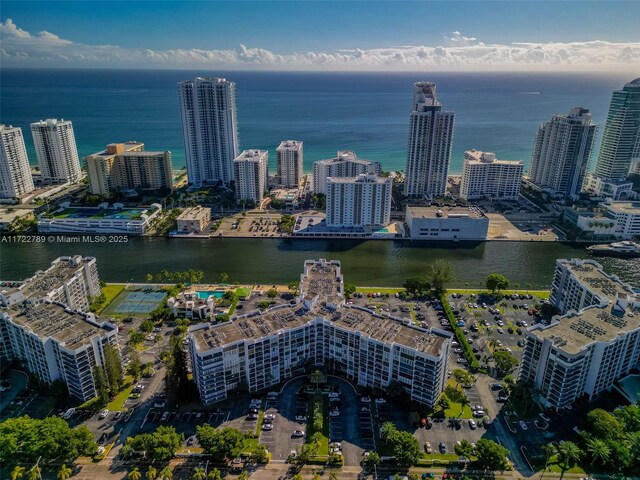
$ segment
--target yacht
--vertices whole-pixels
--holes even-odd
[[[640,257],[640,244],[630,241],[623,241],[609,244],[595,245],[586,248],[592,255],[604,256],[620,257],[629,258]]]

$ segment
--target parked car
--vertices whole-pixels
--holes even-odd
[[[439,445],[439,450],[441,454],[446,454],[447,452],[447,447],[445,443],[444,442],[440,442]]]
[[[305,435],[305,431],[303,430],[294,430],[292,434],[292,437],[297,438],[306,436]]]
[[[99,418],[101,420],[105,419],[108,415],[109,414],[109,410],[105,409],[100,413]]]

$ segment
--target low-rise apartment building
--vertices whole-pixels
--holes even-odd
[[[118,349],[116,324],[105,321],[101,321],[92,314],[79,313],[61,303],[47,301],[35,304],[28,299],[0,310],[0,358],[4,361],[18,360],[43,384],[51,384],[56,381],[62,381],[67,387],[70,396],[84,402],[94,398],[97,394],[93,374],[93,367],[104,365],[104,348],[108,343]]]
[[[557,409],[567,408],[579,398],[585,397],[590,400],[595,396],[612,388],[614,382],[636,368],[640,359],[640,301],[631,288],[615,277],[607,275],[598,263],[588,260],[558,260],[551,298],[552,303],[563,313],[554,317],[548,325],[538,323],[527,329],[519,379],[531,382],[540,392],[540,402],[546,407]]]
[[[470,150],[464,153],[463,169],[460,187],[460,197],[466,199],[478,199],[484,197],[506,199],[514,199],[518,198],[523,171],[523,161],[516,161],[498,160],[494,153]]]
[[[412,400],[433,406],[445,386],[449,352],[452,336],[448,332],[417,327],[390,316],[380,316],[366,309],[345,305],[343,290],[344,286],[339,261],[307,260],[300,282],[300,295],[294,305],[271,309],[264,313],[252,312],[222,324],[203,324],[192,327],[189,332],[194,375],[203,403],[209,404],[226,399],[229,391],[246,384],[251,392],[267,389],[287,379],[303,373],[306,365],[323,366],[330,372],[339,374],[362,386],[383,388],[396,381],[403,385]]]
[[[124,208],[122,204],[117,203],[110,207],[106,202],[96,207],[71,207],[69,202],[64,202],[57,211],[39,216],[38,223],[38,232],[45,233],[90,234],[106,234],[143,235],[160,215],[162,211],[162,205],[155,203],[143,208]]]
[[[619,202],[606,201],[600,205],[604,209],[606,216],[615,222],[613,234],[616,238],[628,240],[640,236],[640,201],[617,201]]]
[[[187,208],[180,213],[176,220],[177,222],[177,233],[199,233],[205,231],[211,220],[211,209],[207,207],[197,206]]]
[[[89,306],[89,298],[101,295],[101,291],[96,259],[92,257],[83,257],[79,255],[56,258],[47,270],[37,272],[31,277],[25,280],[18,288],[0,288],[0,306],[8,307],[28,300],[33,303],[38,303],[46,301],[63,303],[74,310],[87,311]]]
[[[467,240],[471,241],[486,240],[489,226],[489,220],[479,208],[473,206],[463,207],[431,206],[427,207],[419,206],[407,206],[405,218],[409,237],[416,240],[451,240],[458,241]]]

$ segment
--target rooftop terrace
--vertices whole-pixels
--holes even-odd
[[[585,262],[576,263],[570,260],[559,260],[560,263],[567,267],[570,272],[582,283],[586,285],[593,292],[604,298],[609,298],[613,300],[617,297],[622,298],[626,298],[634,295],[631,287],[622,283],[617,277],[609,276],[602,270],[596,266],[596,262],[591,263]]]
[[[471,218],[484,218],[485,216],[481,210],[474,206],[455,206],[451,207],[423,206],[407,206],[407,209],[411,214],[413,218]]]

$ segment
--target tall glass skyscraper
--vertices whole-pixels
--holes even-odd
[[[178,85],[188,182],[196,186],[215,183],[220,181],[228,185],[234,178],[233,160],[238,156],[238,140],[235,84],[223,78],[204,78],[198,77],[193,80],[179,82]]]
[[[599,155],[596,165],[595,176],[608,181],[617,181],[627,179],[638,135],[640,135],[640,77],[636,79],[625,85],[622,90],[614,91],[610,105]]]
[[[580,192],[588,169],[595,136],[596,128],[588,109],[577,107],[573,107],[569,114],[559,115],[553,115],[550,120],[544,123],[539,127],[533,147],[530,176],[531,182],[546,190],[569,197],[577,196]]]
[[[442,110],[442,104],[437,100],[435,83],[426,82],[418,82],[414,84],[413,107],[410,118],[405,185],[405,195],[410,196],[426,197],[445,196],[449,164],[451,153],[455,113]]]

